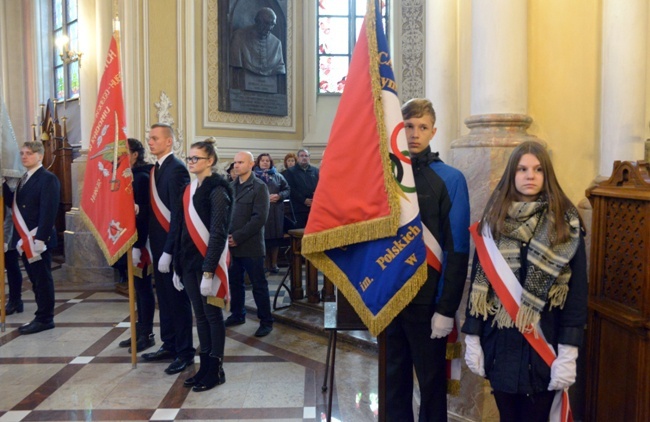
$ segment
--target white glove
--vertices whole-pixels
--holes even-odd
[[[6,243],[4,243],[4,252],[6,253],[8,250],[8,244]]]
[[[482,377],[485,377],[484,360],[484,353],[480,341],[480,337],[477,335],[465,335],[465,361],[471,372]]]
[[[200,291],[202,295],[206,297],[211,296],[212,292],[212,285],[213,279],[211,278],[203,277],[201,281],[200,287]]]
[[[23,240],[21,239],[19,239],[16,245],[16,249],[17,249],[19,255],[22,255],[24,252],[22,247],[23,243]]]
[[[45,244],[43,241],[36,239],[34,239],[34,246],[33,251],[35,255],[39,255],[41,254],[47,249]]]
[[[454,322],[454,318],[444,316],[435,312],[431,320],[431,331],[432,329],[431,338],[433,339],[438,338],[442,338],[447,336],[452,332]]]
[[[551,368],[551,379],[548,388],[549,391],[556,390],[563,390],[575,383],[576,377],[576,362],[578,355],[578,347],[564,344],[558,344],[558,356],[553,362]]]
[[[170,271],[170,267],[172,259],[172,257],[170,254],[163,252],[163,253],[159,260],[158,265],[158,271],[162,273],[169,273]]]
[[[179,275],[175,272],[173,273],[173,277],[172,279],[174,287],[179,291],[181,291],[184,289],[184,285],[181,282]]]
[[[140,248],[133,248],[132,251],[132,264],[133,266],[137,266],[141,261],[141,252]]]

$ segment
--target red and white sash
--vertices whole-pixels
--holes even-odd
[[[165,205],[160,198],[157,191],[155,180],[155,167],[151,168],[150,181],[150,200],[154,214],[157,220],[166,232],[169,232],[170,228],[170,224],[171,212]]]
[[[187,186],[184,193],[183,200],[185,215],[185,221],[190,235],[195,245],[204,258],[207,254],[209,238],[209,230],[204,224],[194,207],[192,199],[198,186],[198,180],[195,179],[191,184]],[[226,243],[220,257],[218,265],[214,272],[211,295],[216,299],[208,298],[208,303],[221,307],[226,307],[230,300],[228,277],[228,269],[230,258],[228,244]]]
[[[427,225],[422,224],[423,232],[423,236],[426,248],[426,260],[428,265],[435,269],[440,273],[442,272],[442,265],[443,255],[441,246],[426,226]]]
[[[36,234],[38,227],[35,228],[30,232],[20,212],[16,198],[14,198],[12,208],[13,212],[12,219],[22,241],[22,245],[17,245],[24,251],[29,263],[33,263],[42,259],[40,254],[34,254],[34,235]]]
[[[521,297],[523,290],[521,285],[503,257],[492,237],[489,227],[485,227],[482,234],[478,234],[478,221],[469,228],[475,244],[480,263],[491,285],[507,312],[514,321],[519,310]],[[535,330],[530,330],[523,334],[527,341],[550,368],[556,357],[553,347],[546,341],[540,327],[538,325]],[[573,422],[567,390],[556,392],[549,419],[552,422]],[[538,332],[536,336],[533,331]]]

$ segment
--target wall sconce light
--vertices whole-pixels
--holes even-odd
[[[62,35],[56,38],[55,43],[59,50],[59,55],[62,61],[65,65],[78,61],[79,63],[79,67],[81,67],[81,58],[83,53],[79,51],[73,51],[68,48],[69,39],[66,35]]]

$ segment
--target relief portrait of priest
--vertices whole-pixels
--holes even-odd
[[[283,53],[282,43],[271,31],[276,25],[276,14],[271,8],[263,7],[255,15],[254,24],[236,30],[233,34],[231,44],[229,65],[235,69],[244,69],[258,75],[265,76],[282,75],[287,73]]]

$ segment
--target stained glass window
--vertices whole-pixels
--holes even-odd
[[[78,18],[78,0],[52,0],[52,20],[54,40],[58,40],[62,35],[68,38],[67,50],[75,51],[79,51]],[[58,46],[53,45],[53,70],[55,94],[56,101],[78,98],[80,94],[79,69],[79,61],[64,63],[60,56],[61,51]]]
[[[317,41],[318,49],[317,53],[318,59],[318,94],[341,94],[344,88],[352,53],[362,25],[367,8],[367,0],[318,0],[318,28]],[[381,13],[383,18],[384,27],[385,31],[387,27],[387,20],[388,0],[380,0]]]

